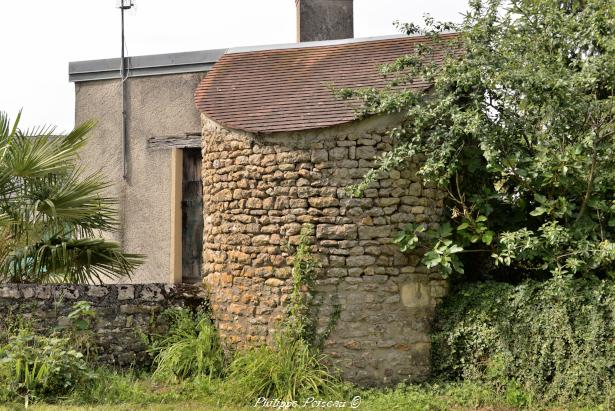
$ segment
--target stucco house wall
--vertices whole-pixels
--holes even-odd
[[[386,129],[397,122],[397,118],[374,118],[319,130],[261,135],[225,128],[203,114],[203,156],[204,214],[205,226],[203,258],[205,279],[213,315],[221,335],[227,342],[241,346],[269,342],[286,314],[286,307],[291,291],[292,245],[297,244],[302,224],[309,223],[314,226],[313,251],[320,262],[317,290],[318,319],[321,327],[325,327],[336,309],[340,309],[340,317],[325,345],[325,351],[348,380],[365,384],[379,384],[426,377],[429,372],[429,328],[435,305],[446,293],[446,282],[438,275],[429,272],[418,263],[419,254],[404,255],[392,241],[393,236],[409,222],[437,222],[443,210],[443,193],[429,186],[424,187],[412,169],[382,177],[367,189],[363,198],[350,198],[345,188],[358,181],[373,164],[373,157],[392,147]]]
[[[131,281],[135,283],[165,283],[170,281],[171,185],[171,150],[150,150],[145,146],[149,137],[179,135],[200,130],[199,114],[193,104],[193,92],[206,73],[176,74],[129,78],[126,83],[128,122],[128,180],[123,179],[121,107],[121,88],[119,79],[108,80],[82,81],[75,83],[76,109],[75,119],[77,124],[90,119],[97,120],[97,126],[91,133],[88,145],[81,152],[81,164],[87,172],[103,171],[112,184],[108,192],[119,199],[118,208],[120,213],[121,229],[115,233],[108,233],[109,237],[121,242],[126,252],[145,254],[145,263],[137,269]]]

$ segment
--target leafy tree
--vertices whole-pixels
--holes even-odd
[[[377,165],[353,191],[357,194],[390,170],[405,167],[409,160],[418,156],[425,159],[419,172],[425,181],[435,183],[448,192],[447,222],[441,225],[407,227],[395,240],[405,250],[427,246],[423,262],[430,267],[439,266],[447,273],[468,271],[468,266],[496,277],[519,275],[541,278],[561,274],[614,276],[615,246],[615,3],[611,0],[484,0],[473,0],[461,25],[437,23],[428,17],[423,28],[410,24],[399,25],[409,35],[419,32],[432,37],[433,42],[381,69],[392,85],[384,89],[340,90],[341,97],[364,99],[364,114],[404,113],[403,122],[389,133],[397,140],[393,150],[378,158]],[[408,87],[419,79],[432,85],[427,93]],[[434,64],[435,54],[444,54],[444,64]],[[457,31],[457,35],[442,35],[445,30]]]
[[[5,113],[0,112],[0,281],[32,283],[67,282],[76,283],[86,283],[105,278],[119,278],[130,275],[141,262],[142,256],[122,252],[119,244],[103,239],[102,232],[116,230],[118,223],[115,207],[116,200],[100,194],[109,185],[98,172],[81,178],[82,171],[77,164],[78,159],[77,152],[86,143],[86,136],[93,126],[93,122],[87,122],[77,127],[65,136],[53,136],[54,129],[47,127],[24,131],[18,128],[20,114],[12,125]]]

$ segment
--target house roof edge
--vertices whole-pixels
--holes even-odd
[[[209,71],[227,49],[207,50],[127,57],[127,69],[131,77],[136,77]],[[97,60],[75,61],[69,63],[69,82],[77,82],[116,79],[120,79],[120,58],[111,58]]]

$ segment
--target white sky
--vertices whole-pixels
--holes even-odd
[[[116,0],[1,0],[0,7],[0,37],[3,47],[0,68],[0,111],[7,111],[12,119],[23,106],[22,128],[35,125],[50,124],[58,126],[58,131],[69,130],[74,124],[74,85],[68,82],[68,61],[120,57],[120,20]],[[295,42],[295,0],[136,0],[137,8],[126,14],[126,36],[128,55],[141,55],[267,44]],[[438,20],[460,21],[462,12],[466,9],[466,0],[354,0],[355,37],[379,36],[397,33],[392,24],[393,20],[420,23],[424,13],[428,13]]]

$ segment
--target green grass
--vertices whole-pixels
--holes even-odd
[[[346,396],[346,386],[339,378],[335,377],[323,363],[323,355],[315,352],[302,340],[294,341],[290,339],[277,341],[275,349],[264,346],[241,351],[236,354],[228,369],[228,374],[222,387],[226,398],[235,403],[250,405],[259,397],[276,398],[287,402],[312,397],[342,399]]]
[[[240,408],[223,406],[223,407],[218,406],[213,403],[193,402],[181,402],[183,403],[139,405],[134,404],[120,405],[78,406],[48,405],[37,405],[29,407],[28,410],[37,411],[125,411],[145,410],[150,411],[177,411],[175,410],[190,411],[217,410],[230,411],[246,411],[254,408],[244,407]],[[7,410],[16,410],[13,408]]]
[[[96,384],[89,387],[83,387],[55,404],[36,403],[31,405],[29,410],[40,411],[60,411],[109,410],[113,411],[134,410],[219,410],[238,411],[254,409],[253,404],[243,406],[224,393],[228,388],[225,381],[218,379],[198,378],[177,383],[161,382],[146,375],[138,376],[132,373],[119,374],[114,371],[100,371],[101,376]],[[352,389],[347,398],[320,398],[324,400],[347,400],[356,396],[362,397],[358,410],[381,411],[409,411],[488,410],[492,411],[527,410],[609,410],[608,404],[591,408],[571,407],[552,407],[527,404],[520,406],[515,403],[516,399],[505,392],[497,392],[489,387],[472,383],[444,383],[442,384],[418,384],[400,385],[394,388],[365,390],[359,389]],[[23,404],[6,404],[0,406],[0,410],[23,410]],[[250,403],[249,399],[243,403]]]

